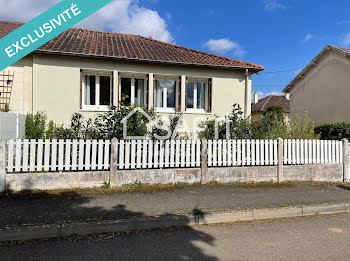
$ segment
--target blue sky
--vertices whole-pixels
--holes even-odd
[[[312,58],[328,44],[350,47],[350,1],[317,1],[311,0],[269,1],[259,0],[239,1],[229,0],[219,1],[161,0],[155,1],[149,0],[144,3],[148,8],[157,10],[161,16],[166,18],[168,28],[177,44],[206,51],[213,51],[204,44],[210,39],[227,39],[239,45],[243,52],[238,58],[265,66],[265,72],[293,70],[289,72],[271,73],[262,73],[253,79],[253,89],[262,93],[280,92],[295,76],[299,69],[304,67]],[[234,47],[232,50],[216,52],[230,57],[237,58],[237,51]],[[260,86],[262,85],[280,85],[278,86]]]
[[[114,0],[113,2],[79,24],[78,27],[142,35],[188,47],[214,53],[255,63],[265,66],[265,71],[253,77],[253,90],[263,95],[271,93],[279,93],[312,58],[328,44],[332,44],[350,48],[350,1],[342,0],[327,1],[327,0],[218,0]],[[26,22],[59,2],[61,0],[0,0],[0,20],[5,20]]]

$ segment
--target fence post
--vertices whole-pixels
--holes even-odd
[[[348,170],[349,164],[349,143],[347,139],[345,137],[343,140],[343,180],[344,182],[348,182],[349,180],[349,168]]]
[[[5,177],[6,173],[6,139],[2,137],[0,137],[0,192],[5,191],[6,189],[6,181]]]
[[[113,186],[118,184],[117,176],[118,158],[118,140],[115,138],[113,138],[111,142],[111,149],[110,166],[109,177],[108,183],[112,186],[113,184]],[[113,181],[114,181],[112,185],[111,183],[111,176],[115,177],[114,178]]]
[[[283,168],[283,148],[283,140],[282,138],[278,138],[278,164],[277,175],[277,179],[278,183],[282,182],[284,181]]]
[[[201,181],[200,179],[201,184],[203,184],[207,183],[207,170],[208,172],[207,165],[207,159],[208,149],[207,140],[205,139],[203,139],[201,143]]]

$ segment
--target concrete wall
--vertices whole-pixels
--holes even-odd
[[[343,164],[337,164],[335,165],[306,165],[284,166],[283,169],[284,180],[289,181],[296,181],[294,180],[303,181],[308,181],[331,182],[343,182]]]
[[[62,189],[85,188],[99,187],[105,182],[110,181],[112,186],[132,185],[137,181],[150,185],[165,184],[188,183],[188,184],[199,183],[201,180],[201,169],[197,168],[191,169],[160,169],[138,170],[119,170],[113,173],[106,171],[84,172],[67,172],[45,173],[13,174],[5,174],[6,187],[15,191],[28,190],[43,190]],[[207,182],[214,181],[221,183],[248,182],[277,182],[277,166],[263,166],[261,167],[236,167],[208,168]],[[305,165],[301,166],[284,166],[284,181],[314,181],[341,182],[343,179],[343,165]]]
[[[158,184],[165,184],[188,183],[199,183],[201,176],[201,172],[199,168],[192,169],[165,169],[143,170],[122,170],[115,173],[111,173],[111,185],[113,186],[132,185],[135,181],[139,181],[145,184],[149,184],[153,185]]]
[[[291,114],[301,114],[307,111],[312,120],[317,123],[321,123],[335,121],[350,121],[350,104],[349,100],[350,94],[350,60],[337,52],[328,52],[327,54],[323,55],[317,63],[303,77],[296,82],[290,94],[291,108]]]
[[[96,171],[94,172],[66,172],[44,173],[35,173],[13,174],[6,174],[6,188],[16,191],[29,190],[45,190],[64,189],[83,188],[87,188],[100,187],[106,181],[108,182],[109,171]]]
[[[208,168],[208,181],[214,180],[220,183],[243,182],[271,182],[269,181],[277,182],[277,166],[267,166],[265,167],[232,167],[212,168]]]

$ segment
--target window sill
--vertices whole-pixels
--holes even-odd
[[[156,112],[161,113],[174,113],[176,112],[175,108],[161,108],[157,107],[159,108],[156,107],[155,110]]]
[[[212,115],[212,113],[210,112],[208,112],[204,110],[191,109],[187,109],[185,112],[185,114],[193,114],[208,115]]]
[[[112,110],[108,108],[107,108],[83,108],[78,111],[83,112],[108,112]]]

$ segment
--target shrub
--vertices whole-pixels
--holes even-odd
[[[315,128],[315,132],[320,135],[321,139],[332,140],[340,140],[344,138],[349,139],[350,139],[350,122],[330,122],[332,123],[327,123],[320,125]]]
[[[296,115],[291,118],[289,123],[288,130],[286,133],[288,135],[284,136],[280,136],[283,138],[296,139],[319,139],[320,137],[319,135],[315,134],[315,124],[309,117],[307,112],[305,112],[303,116]]]
[[[83,116],[78,113],[74,113],[71,118],[71,123],[69,127],[66,127],[62,125],[57,125],[51,120],[46,127],[46,115],[42,111],[34,115],[28,114],[26,120],[26,138],[31,139],[45,139],[43,138],[52,139],[113,139],[111,138],[123,139],[123,124],[121,123],[122,119],[135,109],[138,106],[121,106],[120,110],[113,106],[112,111],[102,114],[98,114],[94,120],[90,119],[83,121]],[[135,112],[127,121],[127,131],[129,136],[149,136],[150,134],[147,124],[148,124],[148,120],[144,115],[139,112]],[[152,119],[156,119],[156,115],[153,109],[149,110],[145,107],[141,107]]]
[[[221,139],[225,139],[226,137],[226,131],[225,126],[226,126],[224,121],[218,121],[216,116],[213,118],[209,118],[206,120],[200,123],[200,127],[204,130],[199,133],[199,135],[202,137],[208,139],[215,139],[215,124],[218,124],[218,138]]]
[[[236,139],[248,139],[252,138],[251,125],[250,121],[242,118],[243,113],[239,104],[233,104],[231,113],[227,115],[227,119],[229,122],[230,137]],[[204,130],[198,134],[202,137],[209,139],[215,139],[215,123],[218,127],[218,139],[226,139],[227,131],[226,133],[227,122],[223,120],[219,121],[217,115],[204,121],[200,123],[200,127]]]
[[[315,134],[315,128],[314,121],[313,123],[306,112],[303,116],[295,115],[291,118],[289,122],[284,120],[273,119],[270,114],[267,118],[264,117],[252,123],[252,127],[253,137],[256,139],[275,139],[279,138],[288,139],[310,139],[319,138],[319,136]]]
[[[285,116],[284,110],[282,106],[277,106],[273,105],[269,107],[263,112],[263,116],[264,118],[269,120],[270,121],[283,121],[284,119],[284,114]]]
[[[82,126],[82,133],[84,138],[88,139],[92,138],[97,139],[113,139],[111,138],[123,139],[123,128],[122,119],[124,118],[137,107],[141,107],[142,110],[150,116],[152,120],[156,120],[156,114],[154,109],[148,109],[144,106],[122,106],[118,109],[114,106],[111,111],[103,114],[98,114],[94,120],[88,120],[86,124]],[[141,113],[137,111],[127,121],[127,136],[146,136],[150,134],[147,125],[149,123],[147,118]]]
[[[170,132],[170,137],[167,139],[176,139],[180,138],[180,134],[177,129],[177,125],[182,116],[182,113],[177,112],[173,115],[169,115],[167,123],[160,119],[156,119],[157,126],[154,124],[152,124],[150,135],[152,139],[156,139],[158,135],[158,137],[164,137],[169,136],[168,129]],[[167,126],[168,128],[167,127],[168,130],[161,128]]]
[[[230,129],[230,138],[235,139],[276,139],[280,137],[284,139],[311,139],[318,138],[319,135],[315,135],[315,128],[314,124],[306,113],[301,117],[296,115],[288,122],[285,120],[283,108],[279,106],[271,106],[263,115],[260,119],[250,122],[250,120],[242,118],[243,113],[239,105],[235,104],[232,108],[232,112],[227,117],[230,121],[229,125]],[[215,139],[215,118],[210,118],[200,124],[204,130],[199,134],[207,139]],[[217,121],[218,129],[219,139],[226,139],[226,121]]]
[[[43,112],[38,112],[35,114],[29,114],[26,116],[25,129],[25,135],[26,139],[41,139],[45,138],[46,121],[47,119],[46,114]]]

